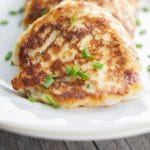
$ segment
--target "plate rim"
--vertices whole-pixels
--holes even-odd
[[[133,124],[133,126],[131,127],[126,128],[128,129],[121,128],[117,130],[111,130],[107,132],[101,132],[102,130],[89,131],[83,132],[79,131],[77,132],[67,131],[69,132],[64,131],[64,133],[61,129],[61,132],[56,130],[57,131],[47,130],[43,130],[43,128],[39,128],[38,126],[27,126],[22,123],[20,123],[13,121],[0,121],[0,129],[15,133],[22,135],[39,138],[49,139],[56,140],[64,140],[77,141],[81,141],[100,140],[107,140],[123,138],[132,136],[136,136],[141,134],[148,133],[150,132],[150,123],[149,121],[143,124],[139,122],[137,127],[137,123]]]

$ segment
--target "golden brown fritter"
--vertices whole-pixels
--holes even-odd
[[[56,7],[52,9],[45,15],[33,23],[19,38],[17,42],[14,54],[14,59],[15,63],[19,68],[19,74],[11,81],[14,89],[25,94],[26,95],[43,102],[48,103],[47,99],[44,96],[45,94],[50,96],[62,107],[71,107],[86,106],[90,107],[97,106],[108,106],[116,104],[125,100],[129,100],[140,91],[141,87],[140,77],[139,73],[140,69],[139,61],[136,53],[134,45],[127,32],[119,21],[118,21],[111,15],[95,5],[87,2],[78,2],[69,0],[71,1],[65,1]],[[51,82],[45,88],[45,82],[47,85],[47,82]]]
[[[133,7],[131,5],[127,0],[84,0],[87,1],[97,3],[98,5],[102,7],[108,12],[114,15],[124,26],[132,37],[133,37],[134,33],[135,25],[135,11]],[[51,8],[57,4],[64,0],[28,0],[27,4],[26,2],[25,11],[24,23],[25,27],[26,27],[38,18],[40,17],[48,11],[48,8]]]
[[[43,15],[48,12],[49,9],[53,7],[57,4],[58,4],[62,1],[64,0],[27,0],[26,4],[25,5],[24,26],[26,27],[30,24],[32,24],[35,20]]]

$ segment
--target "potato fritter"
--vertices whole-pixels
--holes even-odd
[[[103,8],[108,12],[110,13],[120,21],[132,37],[134,36],[135,24],[135,10],[130,3],[126,0],[83,0],[86,1],[92,2],[97,4]],[[44,14],[48,12],[49,9],[55,6],[64,0],[28,0],[26,4],[25,9],[24,24],[26,28],[28,25],[33,23],[36,19],[40,17]]]
[[[132,41],[129,35],[120,22],[116,20],[113,16],[94,4],[86,2],[80,2],[68,0],[61,3],[57,6],[53,8],[45,15],[33,23],[19,38],[17,42],[14,54],[14,62],[19,68],[19,74],[11,81],[14,89],[26,95],[44,103],[49,103],[49,97],[61,107],[73,107],[86,106],[90,107],[99,106],[109,106],[130,99],[140,91],[142,86],[140,80],[140,69],[139,60],[135,51],[134,43]]]

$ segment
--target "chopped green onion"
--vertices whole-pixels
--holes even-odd
[[[19,15],[17,14],[23,13],[24,9],[25,8],[21,8],[18,10],[11,10],[9,13],[9,15],[14,16]]]
[[[69,75],[76,75],[78,73],[79,69],[79,67],[75,65],[71,68],[69,67],[66,68],[66,73]]]
[[[32,102],[36,102],[38,100],[30,96],[29,98],[28,96],[28,100]]]
[[[148,65],[147,70],[149,73],[150,71],[150,65]]]
[[[15,65],[13,61],[11,61],[11,65],[14,66]]]
[[[103,69],[104,66],[105,65],[99,62],[94,62],[92,65],[93,67],[100,70]]]
[[[45,95],[45,97],[48,102],[52,107],[56,109],[60,107],[58,103],[50,96],[49,95]]]
[[[150,8],[146,7],[144,7],[141,9],[145,12],[150,12]]]
[[[83,79],[85,80],[89,78],[90,77],[86,74],[80,71],[79,67],[75,65],[71,68],[72,67],[67,67],[66,69],[66,73],[69,75],[73,76],[77,75]]]
[[[55,78],[59,76],[59,74],[58,74],[53,74],[48,77]]]
[[[141,21],[138,19],[136,19],[136,26],[141,26]]]
[[[23,13],[24,11],[24,7],[21,7],[18,11],[18,13]]]
[[[89,82],[86,87],[88,89],[90,89],[91,85]]]
[[[44,83],[44,87],[47,88],[48,88],[54,83],[54,79],[50,77],[48,77]]]
[[[18,14],[18,11],[15,11],[13,10],[9,12],[9,16],[10,15],[14,16]]]
[[[67,75],[71,75],[71,67],[67,67],[66,70]]]
[[[6,54],[5,59],[7,61],[9,61],[10,60],[12,56],[12,52],[10,51]]]
[[[72,24],[78,20],[78,17],[75,15],[71,17],[70,22]]]
[[[45,81],[43,86],[46,88],[49,88],[54,82],[54,78],[58,77],[60,75],[56,74],[51,74],[53,75],[49,75]]]
[[[89,79],[89,75],[87,75],[87,74],[80,71],[76,74],[79,76],[80,76],[80,78],[83,78],[81,79],[85,80]]]
[[[85,58],[89,58],[91,55],[88,49],[86,48],[85,47],[82,51],[82,56]]]
[[[91,55],[90,50],[89,52],[88,48],[84,48],[82,51],[82,56],[85,58],[90,58],[94,59],[96,57],[93,55]]]
[[[140,49],[143,48],[143,44],[141,43],[136,43],[136,48]]]
[[[48,13],[49,9],[48,8],[44,8],[43,10],[42,8],[41,14],[42,16]]]
[[[150,58],[150,55],[146,56],[149,58]]]
[[[8,21],[6,20],[0,20],[0,25],[3,26],[8,24]]]
[[[142,35],[146,34],[146,30],[144,29],[140,31],[139,34]]]

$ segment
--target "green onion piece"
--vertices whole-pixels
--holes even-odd
[[[11,61],[11,65],[14,66],[15,65],[13,61]]]
[[[84,80],[85,80],[89,79],[89,75],[87,75],[87,74],[80,71],[77,73],[78,76]]]
[[[146,30],[144,29],[140,31],[139,34],[142,35],[146,34]]]
[[[103,69],[104,66],[105,65],[99,62],[94,62],[92,65],[93,67],[100,70]]]
[[[73,75],[73,76],[77,74],[79,70],[79,67],[75,65],[71,68],[69,67],[66,68],[66,73],[69,75]]]
[[[78,20],[78,17],[75,15],[71,17],[70,22],[72,24]]]
[[[15,16],[19,14],[24,12],[24,8],[20,8],[19,10],[12,10],[8,13],[10,14],[8,15]]]
[[[50,96],[49,95],[45,95],[45,97],[48,102],[52,107],[56,109],[60,107],[58,103]]]
[[[13,10],[9,12],[9,16],[10,15],[14,16],[18,14],[18,11]]]
[[[12,56],[12,52],[10,51],[6,54],[5,59],[7,61],[9,61],[10,60]]]
[[[48,88],[54,83],[54,79],[53,78],[49,76],[44,83],[44,87],[47,88]]]
[[[88,49],[86,48],[85,47],[82,51],[82,55],[84,58],[88,58],[92,56],[91,55]]]
[[[145,12],[150,12],[150,8],[146,7],[144,7],[141,9]]]
[[[140,49],[143,48],[143,44],[141,43],[136,43],[136,48]]]
[[[77,75],[83,79],[85,80],[89,78],[90,77],[86,74],[80,71],[79,67],[75,65],[71,68],[72,67],[67,67],[66,69],[66,73],[69,75],[73,76]]]
[[[150,65],[148,65],[147,70],[149,73],[150,71]]]
[[[44,8],[43,10],[42,8],[41,14],[42,16],[48,13],[49,9],[48,8]]]
[[[58,74],[53,74],[48,77],[55,78],[59,76],[59,74]]]
[[[3,26],[8,24],[8,21],[6,20],[0,20],[0,25]]]
[[[29,98],[28,96],[28,100],[31,102],[36,102],[38,100],[30,96]]]
[[[23,13],[24,11],[24,7],[21,7],[18,11],[18,13]]]
[[[149,58],[150,58],[150,55],[146,56]]]
[[[87,89],[90,89],[91,85],[89,82],[86,86]]]
[[[60,75],[56,74],[51,74],[53,75],[49,75],[46,80],[45,79],[44,86],[45,88],[49,88],[54,82],[54,78],[58,77]]]
[[[141,21],[138,19],[136,19],[136,26],[141,26]]]
[[[67,75],[71,75],[71,67],[67,67],[66,70]]]

